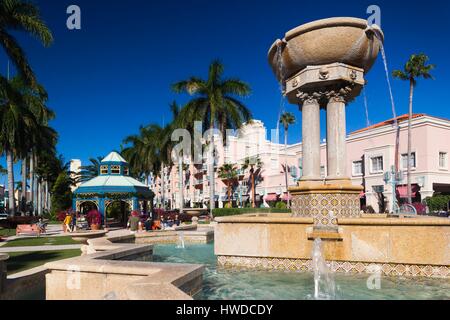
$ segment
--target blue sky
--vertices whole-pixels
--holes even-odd
[[[175,99],[181,103],[187,99],[170,92],[170,85],[191,75],[206,76],[208,64],[215,58],[221,59],[225,66],[226,75],[240,78],[252,85],[253,94],[244,101],[252,110],[255,118],[263,121],[269,129],[276,128],[280,99],[277,83],[268,65],[266,56],[268,49],[275,39],[282,37],[287,30],[312,20],[336,16],[367,17],[366,8],[372,4],[380,5],[382,12],[382,25],[386,38],[385,44],[390,68],[401,68],[411,53],[425,52],[437,66],[434,81],[420,81],[416,91],[415,111],[450,118],[447,83],[449,67],[448,60],[449,44],[447,40],[449,31],[450,5],[448,1],[427,1],[427,7],[414,5],[409,1],[308,1],[208,0],[160,1],[134,0],[122,1],[92,0],[34,0],[40,7],[44,18],[54,32],[55,42],[51,48],[42,48],[39,43],[30,37],[18,36],[40,81],[47,89],[50,97],[49,106],[57,112],[57,118],[52,124],[60,135],[58,150],[66,160],[78,158],[85,162],[88,158],[106,154],[113,149],[118,149],[123,138],[136,132],[140,125],[170,121],[169,103]],[[370,121],[375,123],[392,117],[382,62],[381,57],[367,77],[369,84],[367,89]],[[348,132],[362,128],[366,125],[363,99],[359,98],[348,107]],[[66,27],[66,7],[75,3],[82,9],[82,31],[69,31]],[[408,84],[393,79],[398,114],[406,114],[408,106]],[[290,143],[298,142],[301,138],[301,127],[299,122],[291,129]],[[287,109],[295,114],[300,121],[298,107],[288,105]],[[0,72],[6,73],[6,61],[0,68]],[[5,61],[4,55],[0,53],[0,61]]]

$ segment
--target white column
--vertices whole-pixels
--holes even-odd
[[[303,166],[303,174],[302,181],[312,181],[321,179],[320,174],[320,106],[318,100],[310,96],[306,99],[305,99],[301,108],[302,114],[302,144]]]
[[[331,97],[327,106],[327,161],[328,173],[327,180],[339,180],[350,179],[347,175],[346,166],[346,109],[345,100],[341,97]]]

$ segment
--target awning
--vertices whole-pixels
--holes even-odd
[[[278,199],[278,198],[277,194],[273,193],[274,194],[269,194],[265,197],[265,201],[272,202],[277,201]]]
[[[292,200],[292,195],[289,194],[289,198],[287,193],[284,193],[281,199],[283,200],[281,201],[286,201],[290,200],[288,201]]]
[[[396,193],[399,198],[407,198],[408,196],[408,190],[407,185],[400,185],[402,186],[397,186],[397,191]],[[412,190],[411,197],[414,198],[418,195],[417,194],[420,190],[420,189],[419,185],[415,184],[412,184],[411,187]]]

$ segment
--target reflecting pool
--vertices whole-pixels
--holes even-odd
[[[186,244],[185,248],[179,248],[175,245],[155,245],[153,261],[158,262],[205,264],[206,268],[204,275],[204,281],[203,290],[193,298],[200,300],[307,300],[314,298],[314,274],[306,272],[293,273],[232,270],[217,268],[213,244],[201,245],[194,245]],[[334,274],[336,285],[336,299],[361,300],[385,299],[390,300],[412,299],[425,300],[450,300],[450,280],[422,278],[404,278],[382,277],[380,283],[380,289],[369,289],[367,283],[370,275],[364,275]]]

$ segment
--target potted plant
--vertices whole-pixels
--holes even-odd
[[[87,219],[90,225],[91,230],[100,230],[101,224],[101,215],[99,211],[95,210],[92,210],[88,213],[87,218]]]

